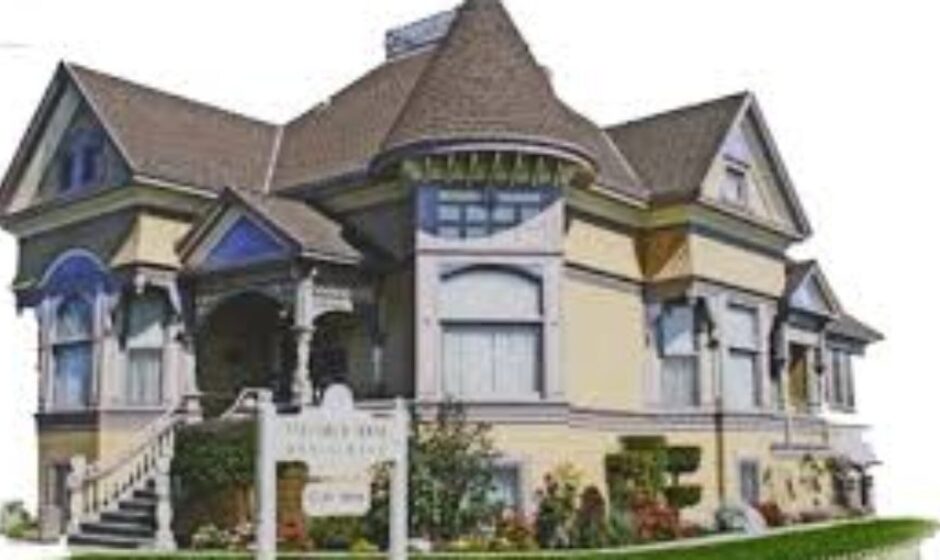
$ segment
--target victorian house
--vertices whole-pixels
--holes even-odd
[[[339,92],[286,123],[267,123],[69,63],[58,66],[2,182],[2,226],[19,240],[19,257],[12,286],[20,308],[38,318],[38,413],[40,511],[46,532],[68,531],[80,542],[149,544],[153,534],[113,535],[105,526],[122,521],[128,500],[144,500],[166,466],[176,425],[226,414],[248,387],[271,387],[280,403],[312,402],[329,382],[344,381],[367,406],[382,407],[402,395],[427,412],[448,397],[464,402],[471,418],[490,422],[499,451],[497,491],[512,507],[531,512],[542,475],[563,461],[572,462],[592,484],[605,488],[603,458],[624,434],[663,434],[671,443],[701,446],[702,466],[692,479],[705,489],[693,515],[707,523],[719,506],[773,500],[794,513],[815,507],[871,508],[873,458],[852,418],[855,407],[852,361],[881,336],[844,309],[818,262],[794,262],[787,251],[812,231],[755,96],[745,92],[602,128],[563,103],[499,0],[467,0],[458,8],[387,32],[385,59]],[[783,483],[809,457],[822,457],[844,466],[823,488],[811,491]]]

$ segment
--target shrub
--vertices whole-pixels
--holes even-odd
[[[309,518],[306,523],[306,537],[316,549],[336,551],[349,550],[355,542],[362,540],[369,540],[365,532],[363,518],[349,517],[322,517],[322,518]]]
[[[702,452],[700,447],[694,446],[671,446],[666,448],[665,468],[672,476],[673,480],[673,484],[678,484],[679,476],[683,474],[688,474],[693,473],[698,470],[701,460]]]
[[[360,537],[352,542],[349,548],[349,551],[354,554],[371,554],[379,552],[379,547],[367,539]]]
[[[537,491],[539,502],[536,523],[536,537],[539,545],[545,548],[564,548],[571,545],[571,533],[574,516],[576,509],[577,487],[577,480],[563,469],[558,469],[553,473],[546,474],[544,478],[544,486]]]
[[[195,549],[212,549],[216,550],[227,549],[229,545],[229,540],[227,532],[217,527],[213,524],[206,524],[199,527],[193,534],[191,540],[191,547]]]
[[[678,484],[664,488],[664,494],[667,504],[678,510],[696,505],[701,501],[702,488],[698,485],[685,485]]]
[[[493,461],[495,454],[488,424],[468,422],[462,405],[449,401],[439,405],[434,423],[427,424],[412,421],[413,433],[409,443],[410,447],[410,488],[412,533],[438,542],[454,540],[493,519],[494,511],[487,498],[491,490]]]
[[[608,545],[606,501],[597,486],[588,486],[581,494],[579,507],[575,519],[573,535],[573,544],[580,548],[599,548]]]

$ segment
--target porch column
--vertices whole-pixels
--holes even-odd
[[[294,329],[296,345],[296,363],[293,377],[292,390],[292,400],[295,405],[311,404],[313,400],[313,387],[310,379],[309,362],[310,349],[314,332],[313,322],[315,318],[314,299],[314,276],[312,273],[305,276],[298,281],[295,290],[295,320]]]

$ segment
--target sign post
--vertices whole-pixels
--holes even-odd
[[[396,399],[392,414],[368,413],[354,409],[351,391],[345,385],[332,385],[325,391],[320,407],[304,406],[298,414],[279,414],[275,411],[270,390],[259,390],[257,402],[258,424],[256,474],[257,508],[256,531],[256,560],[274,560],[276,555],[276,462],[306,462],[311,480],[304,489],[303,502],[305,513],[312,516],[362,516],[369,510],[371,483],[368,470],[377,463],[391,462],[390,493],[389,554],[390,560],[407,560],[408,441],[409,418],[403,399]]]

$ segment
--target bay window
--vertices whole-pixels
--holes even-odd
[[[727,358],[724,370],[724,404],[728,409],[743,410],[757,408],[760,404],[760,369],[759,365],[760,351],[758,325],[756,309],[733,305],[728,307],[726,315]]]
[[[851,355],[847,352],[843,350],[832,350],[831,355],[831,387],[830,391],[831,399],[831,403],[838,408],[849,410],[855,409],[855,398],[854,381],[851,363]]]
[[[93,326],[94,314],[91,302],[81,295],[71,295],[61,301],[56,310],[52,334],[53,384],[53,395],[52,400],[54,408],[61,409],[83,408],[88,406],[90,396],[93,362]]]
[[[542,336],[541,287],[538,281],[520,272],[494,268],[475,268],[444,277],[440,293],[442,388],[444,394],[451,397],[493,399],[534,398],[541,391],[542,352]]]
[[[694,307],[688,305],[666,307],[659,320],[661,370],[660,381],[661,400],[665,406],[678,408],[696,406],[699,402],[698,362],[695,337]]]
[[[166,308],[163,298],[154,293],[148,292],[131,300],[128,309],[126,347],[126,363],[123,392],[124,402],[130,405],[148,405],[159,404],[162,396],[162,379],[165,332]]]

